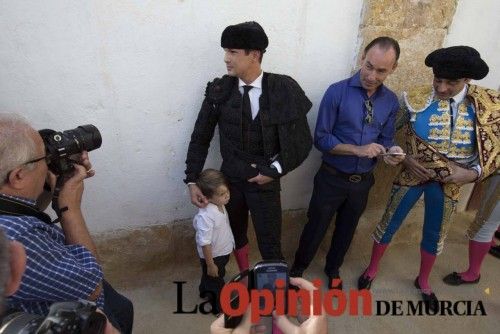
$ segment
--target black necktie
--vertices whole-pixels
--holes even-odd
[[[251,120],[253,119],[252,115],[251,106],[249,95],[249,91],[254,87],[249,85],[244,85],[243,87],[244,91],[242,101],[242,111],[244,116],[249,118]]]
[[[250,133],[249,128],[253,118],[252,119],[251,105],[249,96],[249,92],[253,87],[249,85],[243,85],[244,92],[242,102],[242,119],[243,117],[242,128],[243,150],[247,150],[250,144],[250,137],[249,139]]]

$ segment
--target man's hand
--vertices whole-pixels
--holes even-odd
[[[80,245],[85,247],[98,259],[97,250],[88,230],[82,213],[81,206],[82,197],[84,189],[84,180],[95,175],[88,157],[88,153],[84,151],[76,157],[73,174],[65,181],[61,188],[58,199],[59,208],[63,208],[68,207],[67,211],[62,212],[61,226],[65,237],[65,243],[69,245]],[[91,295],[98,296],[101,289],[100,283]]]
[[[217,265],[213,262],[209,263],[207,261],[207,274],[212,277],[217,277],[219,276],[218,269]]]
[[[82,165],[75,164],[73,174],[70,178],[65,181],[61,189],[59,194],[58,203],[60,208],[68,207],[69,210],[80,210],[81,206],[81,202],[84,189],[84,184],[83,180],[88,177],[87,169]]]
[[[203,208],[207,206],[208,204],[208,200],[203,194],[199,188],[196,184],[191,184],[189,185],[188,186],[189,190],[191,199],[191,203],[199,208]]]
[[[450,165],[451,169],[451,175],[448,176],[442,179],[442,182],[447,183],[454,183],[460,186],[464,184],[473,182],[478,178],[478,174],[475,170],[463,168],[453,163]]]
[[[266,333],[266,327],[262,325],[252,325],[250,317],[251,305],[249,305],[243,317],[241,323],[237,327],[233,329],[224,327],[224,315],[219,316],[211,325],[210,330],[210,334],[253,334]]]
[[[120,333],[110,322],[106,316],[106,325],[104,330],[104,334],[120,334]],[[98,309],[95,311],[102,314],[105,316],[104,312],[102,310]]]
[[[274,179],[268,176],[263,175],[259,173],[258,175],[252,178],[248,179],[248,182],[255,183],[262,185],[270,182],[274,180]]]
[[[372,143],[365,145],[356,147],[355,152],[358,157],[368,158],[372,158],[376,157],[380,154],[386,153],[385,152],[385,148],[381,145],[377,143]]]
[[[402,162],[405,159],[405,155],[400,155],[392,156],[388,155],[383,157],[384,162],[392,166],[395,166]],[[389,153],[404,153],[403,149],[401,147],[397,146],[393,146],[386,152]]]
[[[282,330],[284,334],[326,334],[328,331],[327,320],[325,310],[323,309],[320,315],[314,315],[312,302],[310,306],[311,308],[309,318],[303,322],[298,326],[294,324],[284,315],[273,315],[278,327]],[[298,287],[302,290],[308,290],[311,296],[311,301],[313,298],[313,291],[316,289],[312,283],[302,278],[290,278],[290,283]]]
[[[403,160],[403,164],[408,171],[415,176],[418,180],[422,181],[426,181],[430,180],[433,175],[432,172],[427,169],[420,164],[416,159],[417,159],[423,156],[420,154],[418,155],[412,155],[408,156]]]
[[[83,180],[94,176],[96,171],[92,170],[92,165],[89,159],[88,151],[83,151],[81,154],[71,157],[77,162],[73,164],[74,170],[71,177],[65,181],[60,191],[58,202],[60,208],[67,207],[70,209],[80,209],[82,196],[84,188]],[[52,190],[55,188],[56,176],[49,170],[46,182],[48,182]]]
[[[93,177],[95,175],[95,171],[92,169],[92,165],[89,159],[89,156],[87,151],[82,151],[82,152],[77,159],[78,163],[84,167],[86,168],[87,178]]]
[[[109,321],[110,320],[107,320],[105,329],[104,330],[104,334],[121,334],[119,330],[114,327]]]

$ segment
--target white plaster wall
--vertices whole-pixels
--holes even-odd
[[[478,1],[470,0],[459,0],[456,12],[449,30],[449,33],[445,39],[444,46],[465,45],[473,47],[480,53],[482,57],[489,67],[489,73],[483,80],[473,80],[472,83],[485,87],[500,90],[500,59],[499,55],[500,49],[500,2],[497,0],[482,0]],[[472,184],[464,185],[465,191],[462,191],[462,199],[459,203],[457,209],[459,212],[465,210],[470,195],[474,188]]]
[[[182,182],[186,149],[206,82],[225,73],[219,39],[224,26],[248,20],[256,20],[263,25],[270,39],[270,45],[264,59],[263,68],[268,71],[289,74],[298,80],[314,104],[309,116],[310,126],[314,129],[317,107],[326,86],[351,74],[363,0],[347,1],[338,0],[310,1],[305,0],[243,1],[118,1],[106,0],[80,1],[66,0],[28,1],[2,0],[0,6],[0,110],[20,113],[31,119],[35,128],[69,129],[81,124],[94,123],[102,132],[104,139],[102,148],[90,154],[98,174],[87,183],[85,198],[85,209],[89,226],[93,232],[166,222],[189,217],[196,211],[189,203],[185,187]],[[478,84],[497,89],[500,84],[500,8],[497,0],[459,0],[456,14],[445,42],[446,46],[464,44],[477,48],[490,67],[490,74]],[[300,168],[284,178],[282,195],[284,208],[303,208],[307,206],[312,186],[312,178],[319,163],[319,153],[314,149],[310,157]],[[214,138],[206,166],[219,167],[218,139]]]
[[[478,1],[472,0],[459,0],[457,10],[449,31],[449,35],[445,39],[445,46],[466,45],[473,47],[478,50],[482,57],[488,65],[490,70],[488,75],[484,79],[472,82],[485,87],[496,89],[500,89],[500,2],[497,0],[482,0]]]
[[[309,116],[310,126],[314,128],[318,104],[327,85],[349,75],[352,68],[363,0],[325,0],[321,1],[291,0],[218,1],[102,0],[0,0],[0,110],[21,113],[31,120],[36,128],[68,129],[83,124],[92,123],[102,131],[103,147],[90,154],[98,175],[87,182],[84,200],[87,222],[93,232],[168,222],[191,217],[195,211],[189,200],[183,183],[186,149],[207,81],[225,73],[219,35],[227,25],[252,20],[260,21],[269,36],[270,44],[262,65],[266,71],[289,74],[298,80],[314,104]],[[305,208],[309,200],[314,172],[319,163],[319,153],[315,150],[303,166],[283,179],[283,208]],[[215,137],[206,166],[219,167],[218,141]]]

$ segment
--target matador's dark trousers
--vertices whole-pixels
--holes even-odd
[[[281,248],[281,231],[282,215],[279,184],[263,188],[247,182],[243,181],[241,182],[234,182],[230,184],[230,200],[226,207],[229,217],[231,227],[235,240],[235,248],[239,249],[245,246],[248,242],[247,232],[248,226],[248,213],[250,212],[257,239],[259,250],[263,260],[278,259],[283,259]]]

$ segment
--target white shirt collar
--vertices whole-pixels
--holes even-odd
[[[464,87],[458,94],[453,97],[454,103],[458,105],[459,104],[463,101],[466,95],[467,90],[469,85],[465,84]]]
[[[252,88],[257,88],[261,89],[262,88],[263,72],[262,70],[260,74],[252,83],[251,83],[248,85],[254,87]],[[239,87],[243,87],[243,86],[247,85],[240,77],[239,79]]]
[[[224,208],[224,212],[220,212],[220,211],[217,205],[216,205],[212,203],[210,201],[206,207],[207,212],[215,213],[220,214],[225,214],[225,206]]]

